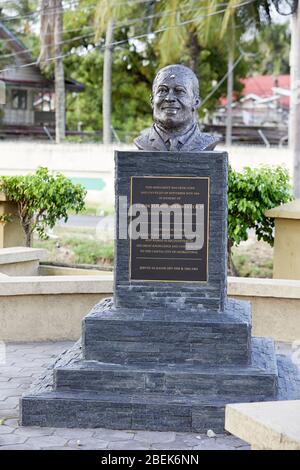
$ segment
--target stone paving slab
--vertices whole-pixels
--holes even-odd
[[[150,450],[215,450],[220,449],[241,450],[250,448],[246,443],[228,434],[218,434],[214,437],[210,438],[204,434],[169,432],[112,430],[108,429],[77,429],[26,427],[19,427],[18,422],[18,405],[19,397],[30,388],[31,383],[39,376],[46,364],[47,365],[63,351],[68,348],[74,343],[68,342],[60,342],[56,343],[39,343],[7,344],[6,349],[7,364],[0,364],[0,450],[27,450],[31,449],[64,450],[88,450],[92,449],[123,450],[133,450],[137,449]]]

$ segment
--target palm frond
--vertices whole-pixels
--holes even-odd
[[[97,5],[95,13],[95,21],[94,21],[96,33],[95,36],[96,41],[105,33],[109,20],[120,21],[127,20],[132,13],[137,9],[139,5],[133,0],[131,0],[120,2],[120,0],[101,0]],[[147,3],[141,5],[146,8]]]
[[[226,31],[233,25],[237,9],[241,4],[243,2],[240,0],[229,0],[229,2],[226,8],[226,10],[224,14],[220,36],[223,37]]]
[[[163,65],[180,61],[187,37],[187,30],[180,25],[182,19],[180,6],[182,9],[182,1],[178,0],[171,0],[167,2],[169,11],[172,11],[172,14],[161,17],[158,23],[158,29],[164,29],[160,36],[158,43],[158,46],[160,58],[160,64]]]
[[[201,10],[195,15],[195,19],[194,24],[196,28],[199,41],[205,46],[209,45],[217,44],[219,40],[218,36],[220,31],[220,15],[217,14],[219,8],[220,0],[203,0],[201,3]]]

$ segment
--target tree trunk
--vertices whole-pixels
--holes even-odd
[[[107,25],[104,57],[103,78],[103,107],[102,111],[103,117],[103,144],[109,144],[112,142],[111,121],[111,104],[112,82],[112,55],[113,49],[111,45],[113,38],[113,20],[110,20]]]
[[[64,72],[63,59],[60,57],[62,52],[61,44],[62,40],[63,24],[63,13],[62,0],[56,0],[55,24],[54,35],[54,43],[55,65],[55,109],[56,131],[56,143],[62,142],[65,138],[65,85]]]
[[[232,44],[228,52],[228,66],[227,89],[227,109],[226,132],[226,145],[229,146],[232,144],[232,114],[233,92],[233,73],[234,53],[234,49]]]
[[[32,234],[31,230],[25,230],[23,226],[23,228],[25,236],[25,246],[27,247],[31,247],[32,245]]]
[[[201,48],[195,31],[194,32],[193,30],[189,32],[188,48],[190,53],[190,58],[189,65],[196,75],[198,70],[200,57]]]
[[[293,164],[294,170],[293,175],[294,191],[294,195],[296,198],[300,198],[300,46],[299,48],[300,40],[300,7],[298,6],[297,12],[293,14],[292,25],[292,36],[291,59],[291,89],[289,133],[290,147],[293,153]]]
[[[227,244],[227,255],[228,273],[231,277],[232,276],[238,277],[239,275],[238,271],[234,263],[232,255],[232,251],[233,243],[232,241],[228,239]]]

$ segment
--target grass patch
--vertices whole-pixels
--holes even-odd
[[[103,242],[95,239],[95,229],[79,227],[61,227],[55,227],[54,234],[59,237],[56,239],[40,240],[35,236],[33,243],[33,248],[42,248],[48,250],[47,261],[74,264],[87,264],[112,265],[114,258],[114,245],[113,241]]]
[[[69,238],[65,240],[65,245],[71,248],[75,256],[75,263],[82,264],[101,264],[105,263],[112,264],[114,259],[114,251],[113,242],[107,243],[105,244],[95,240],[84,240],[77,238]]]
[[[86,203],[84,209],[79,213],[81,214],[76,214],[75,211],[69,211],[69,215],[82,215],[99,216],[103,216],[112,215],[114,212],[114,207],[109,205],[104,205],[100,203]]]
[[[250,239],[246,242],[242,242],[238,247],[234,247],[232,251],[232,256],[235,267],[239,276],[243,277],[272,278],[273,270],[273,250],[267,243],[253,239]]]

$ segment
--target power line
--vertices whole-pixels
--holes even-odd
[[[94,29],[94,27],[92,26],[84,26],[84,27],[72,29],[65,29],[63,32],[63,34],[70,32],[73,32],[82,31],[83,28]],[[14,38],[6,39],[1,39],[0,37],[0,43],[1,45],[6,44],[9,42],[14,42],[15,40]],[[12,32],[21,43],[23,40],[22,36],[20,39],[17,35],[16,35],[14,31]],[[45,37],[50,36],[53,34],[51,33],[48,33],[44,34]],[[38,36],[36,34],[34,37],[38,38]]]
[[[200,15],[188,20],[183,21],[175,24],[175,25],[158,29],[154,31],[139,35],[134,36],[129,38],[125,40],[116,41],[107,45],[106,47],[110,47],[115,45],[119,45],[129,41],[133,39],[140,39],[144,37],[147,37],[151,35],[166,31],[167,30],[172,29],[183,26],[187,24],[193,23],[195,20],[215,16],[221,13],[225,13],[226,9],[227,8],[210,13],[205,14],[207,15]],[[244,6],[252,3],[256,0],[248,0],[244,2],[239,4],[234,7],[236,9],[242,6]]]
[[[115,28],[120,28],[129,25],[133,23],[138,22],[143,19],[149,19],[155,17],[160,17],[169,16],[178,10],[169,10],[168,12],[157,14],[132,19],[130,22],[121,24],[115,26]],[[22,51],[13,54],[9,54],[1,55],[1,58],[6,58],[10,57],[14,55],[21,54],[27,52],[32,52],[35,48],[29,48]],[[81,36],[60,42],[59,44],[62,44],[70,42],[93,35],[93,33],[85,36]],[[195,7],[187,11],[200,10],[206,10],[210,7]],[[83,29],[81,27],[76,29],[64,30],[63,34],[67,32],[73,32],[78,31]],[[14,41],[14,39],[8,39],[6,40],[0,40],[2,44]],[[223,6],[228,5],[228,1],[227,3],[222,3],[217,6],[225,5]],[[45,36],[52,35],[52,33],[46,33]],[[93,28],[92,26],[88,27],[89,28]]]
[[[44,16],[49,16],[57,12],[63,11],[64,13],[68,12],[89,11],[94,10],[98,3],[82,6],[81,7],[77,0],[70,0],[72,1],[66,5],[69,6],[77,6],[76,10],[70,9],[51,7],[47,8],[43,13],[43,9],[36,10],[35,12],[25,15],[18,15],[10,17],[4,17],[0,19],[0,22],[6,22],[13,21],[17,19],[24,19],[32,16],[36,16],[39,12]],[[163,17],[172,15],[176,11],[181,11],[188,12],[196,10],[200,11],[205,10],[212,8],[209,6],[200,6],[191,8],[180,7],[175,10],[170,10],[166,12],[153,14],[146,16],[134,18],[127,23],[123,23],[114,27],[122,27],[144,20],[159,17]],[[145,3],[149,3],[150,0],[131,0],[127,1],[121,2],[115,4],[114,6],[119,6],[132,3],[134,4]],[[256,0],[248,0],[248,1],[234,7],[232,8],[237,8],[244,5],[249,4],[254,2]],[[217,5],[217,8],[223,6],[228,6],[230,2],[225,2]]]
[[[170,10],[166,12],[162,13],[159,13],[142,17],[132,18],[134,19],[130,20],[126,23],[120,23],[115,24],[114,28],[121,28],[125,26],[129,26],[134,23],[136,22],[140,22],[142,20],[151,19],[157,17],[161,17],[170,16],[174,13],[179,10],[181,11],[183,9],[179,8],[178,10]],[[199,10],[205,10],[211,7],[196,7],[188,9],[189,13],[190,11]],[[64,29],[63,33],[80,31],[83,29],[81,28],[78,28],[74,29]],[[0,40],[2,45],[7,43],[16,40],[11,38],[12,39],[6,39]],[[228,2],[217,5],[220,6],[228,6]],[[94,30],[94,26],[85,26],[85,28],[93,28]],[[45,36],[52,35],[52,33],[46,33]],[[145,1],[149,2],[149,0],[139,0],[141,3],[141,1],[145,2]],[[79,10],[69,10],[75,13]],[[22,38],[19,39],[22,41]],[[0,18],[0,22],[1,24],[1,20]],[[12,2],[7,2],[10,3]],[[123,2],[126,3],[128,2]]]
[[[237,60],[236,60],[232,66],[221,79],[215,86],[212,90],[205,98],[200,105],[200,109],[207,102],[224,82],[228,77],[229,74],[232,73],[243,57],[250,56],[256,56],[259,54],[257,53],[248,53],[242,50],[242,49],[239,45],[240,55]]]
[[[201,7],[197,6],[199,7],[188,8],[184,7],[180,7],[175,10],[171,10],[165,11],[162,13],[155,13],[147,16],[134,18],[130,19],[127,23],[116,23],[115,28],[121,28],[119,27],[129,26],[144,19],[149,19],[165,17],[170,16],[174,13],[179,12],[180,14],[183,10],[186,14],[187,13],[197,10],[198,11],[206,10],[212,7],[208,6],[203,6]],[[228,6],[230,2],[223,2],[225,3],[218,4],[218,7],[224,6]]]
[[[31,66],[38,66],[39,64],[39,62],[37,60],[35,61],[30,63],[24,64],[18,66],[10,67],[0,70],[0,73],[21,68],[25,68]],[[60,58],[64,58],[76,54],[73,52],[68,52],[68,53],[61,55],[49,58],[44,60],[40,62],[41,63],[51,62],[52,61]],[[95,46],[94,50],[96,48]]]
[[[76,40],[83,39],[89,37],[94,36],[94,32],[88,34],[75,37],[58,42],[57,45],[67,44],[68,43],[78,41]],[[25,53],[34,51],[35,49],[33,48],[29,48],[31,49],[24,49],[24,50],[13,53],[2,55],[0,55],[0,59],[12,57],[17,55],[21,55]]]
[[[62,8],[51,7],[44,11],[41,9],[35,11],[35,12],[25,15],[18,15],[11,17],[4,17],[0,19],[0,22],[6,22],[13,21],[16,19],[24,19],[32,16],[36,16],[39,12],[44,16],[48,16],[54,14],[52,13],[63,11],[64,13],[69,12],[87,11],[95,9],[98,4],[97,2],[93,4],[82,6],[81,7],[77,0],[71,0],[71,3],[67,4],[69,6],[74,6],[79,5],[75,10]],[[170,10],[166,12],[154,14],[146,16],[134,18],[127,23],[128,24],[124,23],[116,26],[117,27],[121,27],[132,24],[132,22],[138,22],[142,20],[158,17],[170,16],[175,12],[184,10],[190,12],[190,11],[199,10],[197,11],[206,10],[212,7],[208,6],[197,6],[199,7],[188,8],[180,7],[175,10]],[[137,4],[142,3],[149,3],[150,0],[131,0],[127,1],[121,2],[115,4],[115,6],[120,6],[129,3]],[[230,2],[225,2],[217,5],[217,7],[228,6]],[[252,3],[256,0],[249,0],[240,6]],[[237,8],[241,5],[238,5],[233,8]]]
[[[215,86],[212,90],[205,98],[201,103],[199,107],[200,108],[211,98],[218,89],[224,82],[228,77],[230,73],[234,70],[245,54],[242,52],[238,58],[234,63],[233,65],[222,78]]]
[[[14,21],[18,19],[24,19],[34,17],[40,13],[41,13],[41,16],[49,16],[54,14],[55,13],[63,11],[66,12],[70,11],[74,11],[76,10],[69,9],[59,8],[55,7],[50,7],[45,10],[41,9],[36,10],[35,12],[29,13],[26,15],[19,15],[3,17],[1,18],[1,22],[7,22]],[[77,8],[76,11],[79,11],[91,10],[95,8],[96,4],[93,5],[80,8]],[[77,0],[75,0],[75,4],[74,1],[70,1],[72,2],[67,4],[67,6],[74,6],[78,5]]]
[[[224,13],[227,9],[223,9],[209,14],[197,16],[192,19],[184,21],[170,27],[161,28],[155,31],[148,33],[131,37],[121,41],[115,41],[109,44],[101,46],[95,46],[90,52],[95,49],[103,50],[107,47],[118,46],[122,44],[126,43],[134,39],[139,39],[143,37],[147,37],[152,34],[156,34],[167,30],[183,26],[191,23],[197,19],[204,18],[212,16],[216,16],[217,14]],[[23,64],[18,66],[10,67],[0,70],[0,73],[11,70],[28,67],[34,65],[38,65],[37,61],[31,62],[33,63]],[[70,52],[65,54],[50,58],[43,61],[44,62],[52,61],[59,58],[63,58],[75,54],[75,53]],[[254,0],[248,0],[233,7],[236,9],[240,7],[248,4],[253,3]]]
[[[72,0],[66,5],[70,7],[79,5],[76,10],[61,8],[54,7],[50,7],[45,10],[39,9],[34,12],[30,13],[26,15],[18,15],[7,17],[1,18],[1,22],[5,22],[14,21],[17,19],[24,19],[34,17],[38,14],[41,13],[42,16],[48,16],[53,15],[53,13],[59,12],[63,10],[64,12],[75,11],[73,12],[80,11],[89,11],[94,9],[98,4],[98,2],[90,5],[80,6],[80,3],[78,3],[78,0]],[[136,4],[143,3],[147,3],[151,0],[128,0],[130,1],[119,2],[113,5],[116,6],[120,6],[131,3]]]

